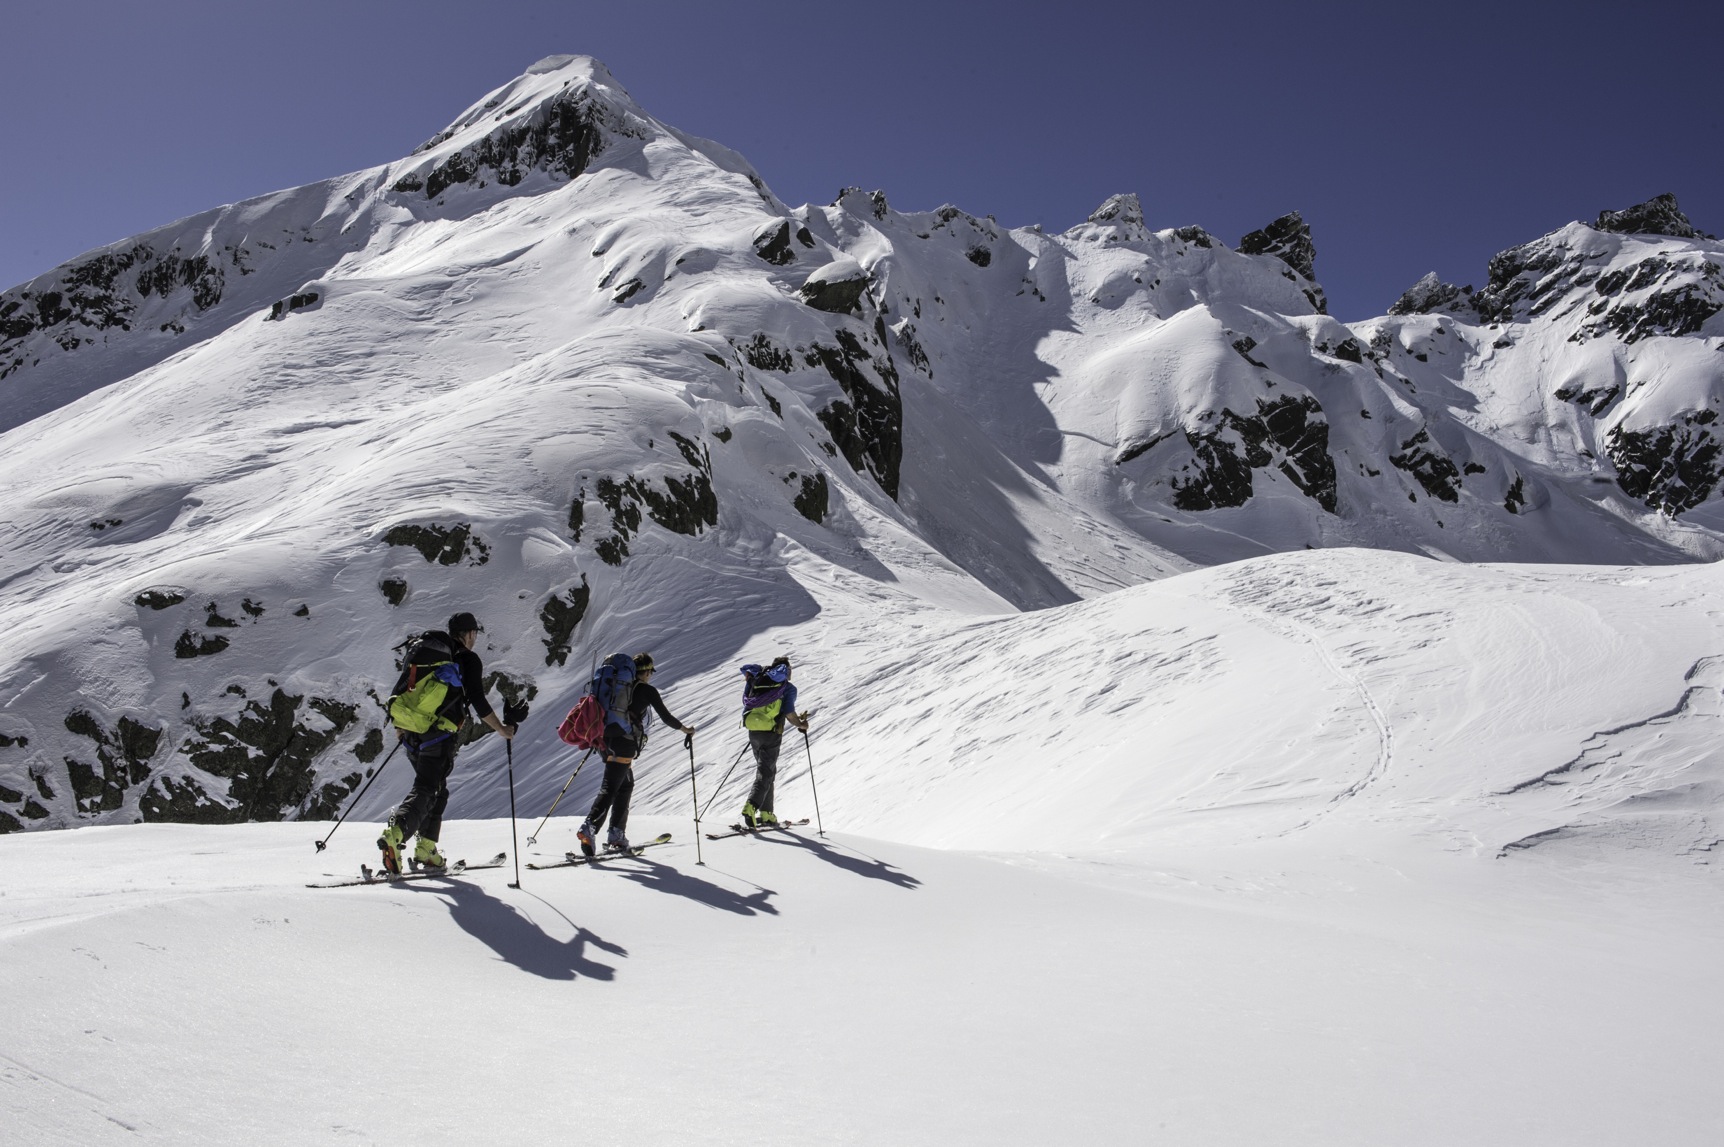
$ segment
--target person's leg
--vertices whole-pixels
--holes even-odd
[[[440,839],[441,822],[449,800],[448,780],[454,768],[456,752],[456,738],[452,736],[437,749],[441,755],[442,765],[428,808],[417,830],[422,841],[428,839],[434,844]]]
[[[782,738],[770,735],[750,734],[750,744],[757,766],[756,777],[747,802],[746,817],[751,809],[757,819],[759,813],[771,813],[773,809],[776,768]]]

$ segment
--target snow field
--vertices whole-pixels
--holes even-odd
[[[512,868],[405,886],[307,890],[338,849],[313,859],[314,825],[116,827],[0,840],[6,878],[0,943],[17,1003],[0,1065],[0,1099],[18,1143],[461,1143],[504,1138],[798,1144],[1067,1142],[1102,1135],[1127,1141],[1196,1143],[1713,1142],[1720,1128],[1709,1082],[1719,1069],[1716,881],[1588,875],[1549,865],[1438,872],[1361,857],[1313,859],[1293,849],[1252,858],[1271,870],[1247,879],[1191,855],[1181,869],[1052,859],[1026,864],[837,835],[705,841],[706,868],[696,867],[687,820],[649,817],[634,832],[675,831],[680,841],[600,868],[525,872],[521,891],[506,888]],[[469,858],[508,846],[507,821],[456,821],[444,837]],[[571,822],[557,821],[542,852],[573,844]],[[349,823],[343,853],[376,829]]]

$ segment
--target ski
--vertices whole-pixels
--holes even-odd
[[[589,858],[577,852],[567,852],[563,860],[546,863],[537,863],[529,862],[526,867],[533,870],[539,870],[586,865],[610,859],[640,855],[646,848],[670,842],[671,833],[664,833],[650,840],[632,846],[626,850],[620,849],[608,848]]]
[[[488,861],[470,864],[463,860],[457,861],[442,870],[421,870],[398,874],[391,874],[382,870],[375,870],[364,864],[360,865],[361,874],[359,878],[307,884],[311,888],[334,888],[373,884],[386,884],[454,876],[478,870],[502,867],[506,860],[506,853],[499,853]]]
[[[718,833],[705,833],[707,839],[722,839],[743,835],[757,835],[764,832],[779,830],[787,831],[794,826],[800,826],[809,824],[808,817],[797,820],[787,820],[768,825],[753,827],[738,823],[729,826],[729,831]]]

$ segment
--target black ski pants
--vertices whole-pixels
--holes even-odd
[[[777,764],[782,742],[782,734],[770,731],[749,731],[749,742],[756,764],[756,777],[747,802],[759,811],[774,812],[774,792]]]
[[[458,734],[438,732],[424,735],[408,734],[402,737],[407,756],[415,771],[415,782],[407,798],[395,812],[394,817],[406,838],[416,834],[433,842],[440,838],[441,821],[449,799],[448,780],[454,768]]]
[[[611,827],[620,832],[626,832],[630,801],[635,783],[631,763],[607,759],[602,782],[587,818],[596,830],[603,827],[607,813],[611,816]]]

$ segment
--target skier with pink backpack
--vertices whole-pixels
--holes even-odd
[[[650,683],[656,669],[650,653],[631,656],[619,653],[607,659],[597,670],[587,692],[565,719],[558,733],[565,742],[586,749],[602,749],[605,765],[603,780],[589,812],[576,834],[584,855],[595,856],[597,835],[609,815],[610,827],[605,844],[607,849],[628,850],[626,827],[634,782],[632,764],[647,742],[652,710],[669,726],[682,732],[690,745],[696,730],[669,713],[658,690]]]

